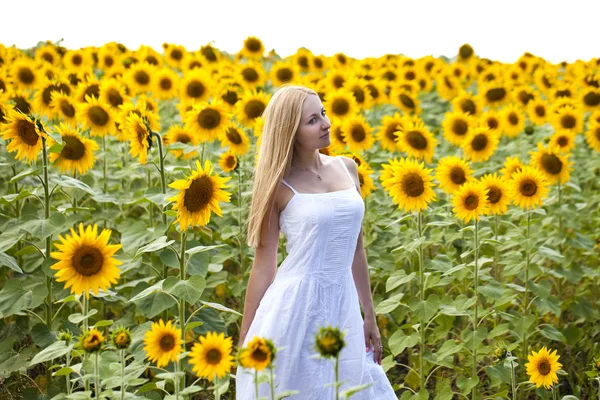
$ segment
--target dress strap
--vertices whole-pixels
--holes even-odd
[[[282,179],[282,183],[289,187],[293,192],[294,194],[298,194],[298,193],[290,184],[285,181],[285,179]]]
[[[342,158],[338,156],[339,157],[336,157],[340,162],[342,165],[344,169],[348,175],[354,187],[354,184],[355,186],[354,180],[351,175],[344,162]]]

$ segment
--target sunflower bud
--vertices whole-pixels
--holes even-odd
[[[494,352],[494,356],[495,356],[498,362],[502,361],[507,357],[508,353],[508,351],[504,343],[500,342],[497,346]]]
[[[466,60],[473,56],[474,52],[473,48],[468,44],[463,44],[459,49],[459,55],[461,59]]]
[[[343,338],[345,334],[338,329],[340,328],[326,327],[321,327],[316,337],[316,346],[319,353],[324,357],[337,357],[342,349],[345,345]]]
[[[114,346],[118,349],[124,349],[128,348],[132,340],[130,330],[125,328],[121,327],[112,332],[111,340]]]
[[[524,131],[526,135],[532,135],[534,132],[534,127],[532,126],[527,126]]]
[[[266,368],[270,367],[275,358],[276,352],[276,348],[273,342],[268,339],[261,338],[257,336],[250,341],[247,346],[239,351],[237,356],[238,362],[242,367],[250,369],[252,368],[258,371],[264,370]]]
[[[72,331],[71,333],[68,329],[67,331],[59,331],[57,339],[60,340],[65,341],[66,345],[68,346],[71,342],[73,340]]]
[[[93,328],[80,336],[80,340],[79,344],[84,351],[91,353],[99,352],[102,348],[103,343],[105,339],[101,332],[94,328]]]

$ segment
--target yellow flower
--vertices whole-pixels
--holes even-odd
[[[101,332],[94,328],[93,328],[88,331],[83,333],[80,339],[80,345],[82,349],[88,353],[92,353],[99,352],[102,348],[105,339]]]
[[[237,155],[243,155],[247,153],[250,147],[250,143],[249,139],[243,130],[236,123],[231,123],[225,129],[221,139],[221,147],[229,147],[230,150]]]
[[[165,324],[161,318],[158,322],[153,322],[150,330],[147,331],[144,337],[144,350],[148,358],[151,362],[155,362],[158,367],[166,366],[171,362],[176,362],[178,357],[183,351],[182,345],[183,341],[181,337],[181,329],[177,329],[173,323],[169,321]]]
[[[557,361],[561,357],[556,354],[558,350],[550,351],[544,346],[537,354],[534,350],[528,357],[529,363],[524,364],[530,379],[530,382],[535,384],[537,388],[543,386],[547,389],[550,389],[558,380],[557,372],[563,365]]]
[[[182,102],[188,102],[207,101],[211,95],[212,85],[212,79],[204,70],[196,68],[185,73],[180,81],[179,91],[180,93],[180,98]]]
[[[345,119],[341,126],[341,131],[346,143],[351,151],[364,150],[370,149],[374,143],[374,138],[372,134],[372,128],[363,116],[359,114],[352,116]]]
[[[401,115],[395,112],[393,116],[389,115],[384,115],[382,119],[381,125],[378,129],[377,137],[381,145],[381,147],[390,152],[395,152],[399,150],[398,143],[398,136],[403,126],[403,119]]]
[[[258,37],[250,36],[244,40],[243,48],[240,51],[240,55],[250,59],[260,59],[263,55],[265,49],[263,43]]]
[[[505,159],[504,166],[500,171],[504,178],[508,180],[512,179],[512,174],[521,170],[524,165],[520,160],[518,156],[508,157]]]
[[[77,120],[82,123],[86,127],[90,129],[91,136],[105,136],[108,134],[114,134],[116,129],[115,122],[115,118],[113,112],[108,103],[101,101],[95,97],[86,96],[86,102],[77,105]]]
[[[17,152],[15,157],[18,161],[24,158],[31,163],[36,160],[37,156],[43,145],[42,138],[48,138],[38,123],[28,116],[20,112],[13,110],[9,110],[8,116],[5,116],[6,122],[1,126],[0,135],[4,140],[12,139],[6,148],[10,152]]]
[[[597,152],[600,152],[600,122],[590,122],[587,129],[585,133],[586,138],[589,146]]]
[[[59,91],[53,91],[51,94],[51,98],[50,109],[54,112],[54,116],[61,118],[65,122],[73,125],[77,124],[76,111],[76,107],[73,98]]]
[[[569,106],[565,106],[558,109],[554,112],[550,114],[550,122],[553,127],[557,130],[567,130],[571,131],[576,134],[582,132],[584,123],[583,112],[582,110],[577,110],[573,107]]]
[[[246,347],[240,350],[238,356],[238,360],[241,366],[248,369],[254,369],[258,371],[263,370],[271,365],[276,355],[276,350],[272,341],[256,336],[248,343]]]
[[[274,63],[271,69],[269,74],[272,82],[274,86],[280,86],[286,83],[294,82],[298,74],[296,67],[292,64],[288,62],[283,62],[279,61]]]
[[[451,194],[472,178],[472,171],[468,162],[455,156],[448,156],[439,160],[436,172],[436,178],[440,184],[440,188],[446,193]]]
[[[366,86],[368,81],[362,79],[354,78],[350,78],[344,82],[343,88],[351,91],[353,94],[357,104],[361,109],[365,110],[369,108],[373,105],[373,101],[370,90]]]
[[[127,90],[126,86],[122,84],[119,80],[112,78],[114,79],[104,79],[101,83],[99,89],[99,97],[101,102],[108,104],[111,108],[117,112],[119,111],[119,107],[127,101],[129,100],[127,94]]]
[[[224,104],[219,100],[215,100],[211,102],[201,102],[194,105],[192,109],[185,114],[185,125],[188,130],[197,134],[202,142],[211,141],[221,138],[230,119],[230,114]]]
[[[524,128],[525,124],[525,117],[524,113],[520,109],[520,108],[513,104],[510,104],[502,109],[500,113],[501,115],[503,131],[504,134],[510,137],[514,137],[518,135]]]
[[[389,96],[393,104],[400,108],[405,112],[410,114],[414,114],[418,115],[421,111],[420,102],[417,98],[418,88],[418,84],[415,83],[416,91],[407,90],[401,86],[395,86],[391,91]]]
[[[111,285],[116,283],[121,275],[118,265],[123,264],[112,256],[121,248],[121,244],[112,245],[108,244],[112,230],[104,229],[99,236],[97,225],[88,225],[86,229],[80,222],[78,233],[71,227],[71,235],[64,236],[59,235],[60,243],[54,243],[59,252],[51,252],[51,257],[59,261],[49,268],[56,270],[55,277],[58,282],[66,282],[65,288],[71,287],[71,293],[79,295],[84,292],[88,298],[91,289],[97,296],[99,289],[107,290]]]
[[[252,91],[250,92],[246,92],[236,104],[236,112],[235,114],[238,121],[246,127],[252,128],[257,118],[261,117],[269,102],[270,96],[263,92]]]
[[[230,198],[231,194],[222,189],[230,187],[224,184],[232,178],[228,177],[223,178],[216,175],[212,175],[213,167],[209,160],[205,160],[204,170],[199,161],[196,161],[196,170],[191,175],[184,179],[175,181],[168,186],[180,191],[177,195],[167,199],[175,202],[172,209],[177,210],[177,219],[180,225],[180,230],[185,231],[190,226],[205,226],[210,221],[211,211],[222,217],[222,212],[218,202],[230,202]]]
[[[554,132],[554,134],[550,137],[549,143],[549,147],[553,147],[562,153],[569,153],[575,146],[575,142],[576,134],[571,131],[565,130]]]
[[[248,61],[250,62],[244,64],[238,65],[237,79],[245,89],[252,90],[258,87],[263,86],[267,79],[267,77],[263,67],[261,63],[257,63],[252,61]]]
[[[199,341],[194,344],[189,355],[189,363],[193,365],[192,370],[198,376],[212,381],[215,377],[221,378],[229,372],[234,364],[234,358],[231,354],[232,348],[232,337],[224,337],[224,333],[208,332],[206,336],[200,336]]]
[[[358,110],[358,106],[352,92],[346,89],[338,89],[327,94],[327,96],[324,107],[327,111],[327,114],[331,117],[332,123],[339,123],[353,115],[355,115]]]
[[[188,144],[188,143],[192,146],[197,146],[200,141],[198,135],[193,135],[189,130],[182,126],[177,124],[173,124],[169,129],[167,133],[164,138],[166,144],[181,143]],[[188,153],[184,153],[184,150],[178,149],[171,149],[168,151],[177,158],[182,158],[185,160],[198,156],[197,151],[192,151]]]
[[[469,128],[473,126],[475,122],[474,117],[461,111],[451,111],[453,112],[446,113],[442,125],[444,137],[451,143],[457,146],[460,146],[466,138]]]
[[[429,203],[436,198],[432,182],[431,169],[425,169],[423,164],[415,160],[405,159],[398,160],[393,160],[389,164],[383,164],[384,172],[381,173],[380,178],[382,185],[389,193],[394,203],[400,208],[408,212],[413,211],[421,211],[427,208]]]
[[[530,152],[531,158],[530,164],[538,168],[545,176],[550,183],[557,183],[555,182],[566,183],[569,179],[569,172],[571,163],[567,160],[567,156],[563,155],[556,149],[551,147],[545,148],[542,143],[537,142],[537,152]]]
[[[33,102],[33,106],[36,112],[42,115],[49,117],[53,116],[52,103],[52,94],[55,92],[61,92],[68,96],[71,92],[70,86],[66,83],[58,79],[51,79],[53,80],[46,79],[44,83],[35,93]]]
[[[49,153],[49,160],[63,172],[70,171],[73,175],[76,171],[80,174],[85,174],[89,169],[93,167],[94,161],[94,157],[93,152],[99,149],[98,144],[93,140],[81,137],[78,129],[66,124],[61,123],[55,130],[62,138],[64,145],[59,153]],[[48,143],[51,144],[52,140]]]
[[[375,189],[373,180],[371,176],[372,171],[367,163],[363,163],[357,167],[358,171],[358,175],[359,179],[361,196],[363,199],[370,195]]]
[[[238,164],[238,159],[235,153],[231,151],[226,151],[220,155],[218,163],[221,168],[223,172],[229,172],[233,171],[237,168]]]
[[[407,153],[408,156],[424,160],[430,163],[433,157],[434,150],[438,142],[423,122],[419,120],[420,121],[409,121],[403,124],[397,140],[399,148],[403,151]]]
[[[486,126],[481,126],[471,128],[461,146],[466,157],[473,162],[482,162],[488,160],[494,153],[498,145],[499,139],[495,130],[491,130]]]
[[[472,219],[479,221],[480,215],[484,215],[489,212],[487,197],[488,193],[481,183],[476,181],[472,181],[464,184],[454,192],[452,197],[453,211],[457,217],[467,223]]]
[[[540,126],[544,125],[548,120],[549,114],[548,105],[547,101],[540,98],[530,101],[527,105],[527,113],[529,118],[535,125]]]
[[[498,215],[502,215],[506,213],[511,199],[508,192],[508,183],[506,179],[495,174],[485,174],[480,180],[483,187],[487,192],[488,207],[489,211],[486,214]]]
[[[118,349],[124,349],[128,348],[131,343],[132,339],[131,333],[130,333],[129,329],[123,328],[125,327],[121,327],[113,331],[111,336],[111,340],[114,346]]]
[[[316,335],[315,342],[316,348],[320,355],[327,358],[333,358],[337,357],[345,345],[345,341],[343,339],[345,334],[338,329],[340,328],[326,327],[320,327],[318,334]]]
[[[42,78],[39,75],[38,70],[33,61],[25,57],[21,57],[9,63],[10,69],[10,75],[16,88],[21,89],[34,89],[40,82]]]
[[[521,170],[512,174],[512,178],[508,183],[509,194],[514,204],[526,210],[543,204],[543,199],[548,195],[548,183],[540,170],[534,167],[528,166],[524,166]]]
[[[479,96],[483,104],[492,107],[498,107],[504,104],[508,100],[509,96],[508,91],[506,87],[502,82],[498,81],[492,81],[484,87],[479,87]]]
[[[125,78],[128,85],[132,90],[132,94],[146,93],[152,90],[153,83],[153,78],[156,70],[156,66],[152,65],[145,61],[143,62],[139,62],[131,66],[128,71]]]
[[[453,110],[459,111],[471,115],[478,115],[481,110],[481,108],[472,94],[463,90],[459,95],[455,97],[452,101]]]
[[[152,143],[152,136],[147,121],[145,120],[137,114],[131,113],[126,120],[126,131],[125,136],[130,140],[130,149],[129,153],[134,157],[139,157],[139,162],[142,164],[146,164],[148,153]]]

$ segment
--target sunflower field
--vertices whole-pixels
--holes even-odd
[[[527,52],[511,65],[479,57],[467,43],[452,57],[411,58],[402,54],[356,60],[341,53],[330,56],[316,55],[303,47],[287,58],[266,49],[260,38],[248,37],[234,55],[208,44],[194,51],[175,44],[164,44],[161,52],[145,45],[133,50],[113,41],[98,48],[66,49],[59,43],[42,42],[34,48],[20,49],[0,44],[0,399],[235,399],[235,369],[239,364],[255,371],[256,385],[271,385],[278,344],[257,336],[244,348],[237,348],[246,288],[253,262],[253,249],[247,245],[247,222],[255,161],[261,140],[262,114],[273,93],[284,84],[299,84],[317,91],[332,122],[332,142],[323,154],[350,157],[356,162],[366,209],[363,230],[377,321],[384,346],[383,367],[399,399],[600,399],[600,315],[597,296],[600,288],[600,59],[554,64]],[[330,356],[343,351],[342,332],[324,328],[315,341]],[[287,256],[282,235],[278,261]],[[350,391],[334,398],[353,398]]]

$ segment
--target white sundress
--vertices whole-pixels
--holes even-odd
[[[352,273],[352,263],[364,213],[364,204],[351,176],[341,157],[337,157],[350,178],[347,189],[324,193],[299,193],[283,179],[283,183],[293,191],[294,195],[280,215],[280,228],[286,237],[288,255],[279,267],[274,280],[264,294],[244,341],[244,347],[255,336],[271,339],[279,350],[274,361],[276,393],[288,390],[300,390],[299,394],[287,398],[293,400],[322,400],[334,398],[334,387],[324,385],[335,382],[333,363],[330,359],[312,358],[317,352],[315,348],[315,337],[320,327],[329,325],[345,331],[345,346],[340,353],[339,380],[343,382],[340,391],[366,383],[374,383],[370,387],[352,396],[351,400],[398,400],[381,365],[375,363],[372,347],[366,353],[362,318],[358,296]],[[254,370],[238,367],[236,373],[236,400],[255,400]],[[259,396],[267,396],[270,400],[270,390],[267,382],[259,386]]]

